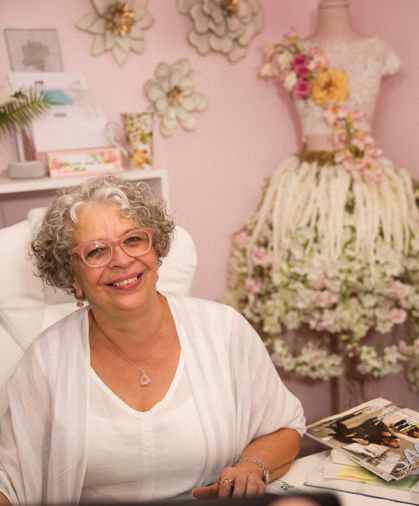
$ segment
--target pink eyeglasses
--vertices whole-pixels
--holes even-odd
[[[147,228],[137,228],[125,234],[119,239],[112,241],[99,239],[86,242],[70,250],[70,254],[77,254],[86,265],[93,268],[102,267],[108,264],[111,260],[116,246],[118,246],[128,255],[132,257],[139,257],[149,252],[152,246],[152,230]]]

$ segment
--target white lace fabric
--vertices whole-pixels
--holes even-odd
[[[395,74],[400,68],[400,60],[398,56],[388,45],[385,41],[378,37],[367,37],[356,41],[331,43],[321,48],[331,69],[341,69],[347,73],[349,81],[349,96],[345,103],[348,107],[365,113],[365,127],[370,130],[371,122],[380,88],[381,78],[387,75]],[[306,100],[296,99],[294,102],[301,122],[303,142],[307,142],[312,137],[331,135],[332,127],[327,125],[323,117],[323,109],[310,99]],[[314,45],[306,40],[299,42],[304,50]]]

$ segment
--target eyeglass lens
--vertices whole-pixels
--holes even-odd
[[[86,263],[91,266],[96,267],[104,265],[110,261],[113,253],[113,245],[105,241],[96,240],[86,244],[82,250],[83,257]],[[148,252],[150,248],[150,235],[144,231],[134,231],[115,243],[120,245],[126,254],[133,257],[140,256]]]

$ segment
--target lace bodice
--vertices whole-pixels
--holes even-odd
[[[380,81],[383,76],[396,73],[400,67],[400,61],[396,53],[390,48],[386,42],[378,37],[369,37],[350,42],[331,43],[321,49],[327,59],[329,68],[344,70],[348,76],[349,84],[349,96],[346,101],[348,107],[365,113],[365,127],[370,128],[371,122],[380,85]],[[331,135],[331,127],[324,121],[323,110],[314,101],[310,100],[294,100],[295,104],[302,126],[303,142],[307,142],[311,137]],[[305,41],[300,41],[301,47],[305,49],[313,47],[312,43]]]

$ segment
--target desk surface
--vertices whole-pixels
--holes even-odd
[[[309,487],[304,485],[306,475],[320,463],[327,455],[329,451],[325,451],[298,459],[293,463],[290,469],[281,479],[286,482],[291,484],[299,489],[311,492],[316,491],[327,491],[327,489],[322,489],[315,487]],[[338,496],[343,506],[369,506],[378,505],[383,506],[396,505],[401,505],[402,503],[395,501],[349,493],[339,492],[335,492]]]

